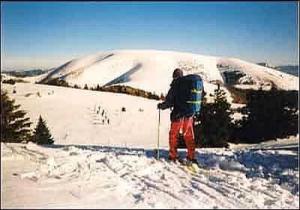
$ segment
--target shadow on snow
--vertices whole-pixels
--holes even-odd
[[[213,152],[210,152],[204,149],[199,149],[196,154],[196,157],[199,163],[207,168],[219,168],[223,170],[233,170],[245,173],[246,177],[254,179],[257,178],[261,178],[268,179],[275,184],[279,184],[294,194],[299,194],[299,177],[296,176],[299,170],[298,162],[299,156],[298,150],[283,149],[280,151],[285,151],[289,150],[290,152],[286,154],[286,152],[281,153],[276,150],[248,150],[232,151],[232,153],[226,154],[217,154]],[[157,158],[157,150],[155,149],[134,148],[109,146],[89,145],[48,145],[43,147],[58,149],[62,149],[70,147],[74,147],[81,150],[88,150],[93,152],[114,153],[117,155],[124,155],[145,156],[148,158]],[[168,149],[159,149],[160,160],[168,160]],[[179,149],[178,154],[179,158],[186,158],[186,149]]]

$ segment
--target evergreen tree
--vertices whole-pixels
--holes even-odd
[[[298,132],[298,91],[290,91],[278,90],[273,87],[270,91],[266,91],[260,90],[256,91],[252,91],[247,94],[247,105],[242,111],[246,116],[240,121],[238,123],[233,136],[236,142],[240,141],[244,141],[248,143],[257,143],[266,140],[270,140],[270,139],[287,137],[289,135],[296,135]]]
[[[47,126],[45,121],[43,120],[41,116],[40,116],[36,127],[34,131],[33,139],[33,143],[34,142],[38,144],[53,144],[54,142],[54,141]]]
[[[216,89],[214,93],[214,103],[207,103],[206,99],[203,94],[200,114],[194,116],[194,133],[196,145],[198,147],[227,147],[229,139],[231,136],[233,125],[231,116],[232,112],[230,109],[230,104],[227,102],[225,92],[220,89]],[[178,148],[185,148],[186,146],[182,136],[179,136],[178,143]]]
[[[100,86],[101,85],[97,84],[96,89],[97,91],[101,90]]]
[[[19,143],[23,141],[27,141],[29,140],[31,136],[31,132],[30,128],[31,122],[29,122],[29,118],[25,117],[26,113],[26,112],[22,110],[18,110],[20,107],[20,105],[15,105],[15,100],[12,100],[8,98],[7,92],[5,92],[1,90],[1,105],[0,109],[1,115],[1,141],[6,142],[12,142]]]
[[[214,93],[214,103],[206,103],[206,101],[203,101],[200,116],[199,116],[201,123],[195,130],[195,136],[200,139],[195,141],[198,141],[200,146],[204,146],[207,147],[211,146],[216,147],[227,147],[228,145],[227,143],[231,135],[232,127],[232,120],[231,116],[232,112],[230,109],[230,103],[227,102],[226,97],[226,93],[220,89],[216,89]]]

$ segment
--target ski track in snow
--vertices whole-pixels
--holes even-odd
[[[181,165],[166,161],[168,154],[169,111],[161,112],[161,118],[160,137],[161,159],[157,161],[153,150],[156,146],[158,113],[156,107],[158,101],[125,95],[43,85],[18,83],[13,86],[2,84],[10,94],[15,87],[17,93],[9,95],[25,110],[35,126],[40,114],[45,119],[57,144],[50,147],[43,147],[32,144],[1,144],[1,176],[2,180],[1,197],[1,207],[6,208],[162,208],[286,208],[299,209],[299,189],[298,146],[299,136],[271,143],[267,142],[257,145],[244,146],[238,145],[230,149],[218,149],[214,148],[197,150],[197,159],[206,168],[195,174],[188,173]],[[186,152],[180,151],[179,156],[184,157]],[[120,111],[123,107],[127,108],[125,112]]]
[[[162,157],[159,161],[154,158],[154,152],[150,150],[112,147],[67,145],[56,145],[49,147],[42,147],[31,143],[27,145],[17,144],[5,144],[1,143],[2,163],[7,163],[25,160],[31,162],[36,165],[31,170],[18,172],[8,171],[22,182],[28,181],[35,184],[41,194],[35,196],[44,197],[44,201],[30,203],[29,207],[52,208],[60,207],[75,208],[97,208],[102,207],[143,208],[299,208],[299,185],[297,188],[299,178],[298,174],[297,161],[292,163],[289,161],[285,168],[296,179],[283,179],[285,171],[279,176],[277,170],[269,170],[267,175],[262,172],[270,166],[267,158],[257,160],[260,154],[276,161],[276,154],[268,151],[251,151],[229,150],[221,152],[216,151],[212,152],[204,149],[197,150],[197,160],[208,168],[202,169],[196,175],[186,171],[184,167],[177,163],[171,163],[166,160],[167,150],[161,150]],[[13,200],[8,200],[10,192],[8,187],[6,193],[2,197],[2,207],[22,207],[22,197]],[[48,203],[46,198],[51,197],[51,192],[57,190],[60,198],[53,203]],[[290,151],[286,157],[292,156],[297,159],[297,155]],[[180,156],[184,157],[184,150],[180,150]],[[281,182],[277,182],[277,177],[282,178]],[[279,163],[278,168],[285,169]],[[4,174],[7,171],[4,164]],[[5,183],[6,176],[3,181],[5,190]]]

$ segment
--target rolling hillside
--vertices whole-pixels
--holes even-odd
[[[299,80],[297,77],[269,68],[261,66],[235,58],[214,57],[188,53],[167,51],[145,50],[115,50],[117,51],[102,52],[86,56],[72,60],[46,74],[40,81],[46,83],[53,79],[58,78],[64,80],[72,85],[76,84],[82,87],[86,84],[90,87],[115,85],[118,84],[125,85],[157,93],[166,93],[172,80],[171,76],[174,69],[179,67],[184,70],[184,74],[195,73],[201,75],[204,80],[204,86],[206,91],[210,93],[215,89],[216,84],[236,86],[240,88],[257,88],[261,87],[267,89],[274,85],[281,89],[294,90],[298,90]]]

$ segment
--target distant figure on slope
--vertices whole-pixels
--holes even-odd
[[[163,110],[169,108],[173,109],[172,110],[170,118],[171,120],[171,128],[169,134],[169,159],[173,161],[177,160],[177,140],[181,134],[182,135],[186,145],[188,151],[187,155],[187,159],[188,163],[197,163],[195,156],[195,150],[196,146],[194,136],[193,123],[193,117],[195,114],[200,112],[202,94],[203,90],[203,83],[201,77],[198,75],[191,75],[183,76],[182,70],[177,68],[173,73],[173,79],[170,90],[169,90],[164,102],[158,104],[157,108]]]

